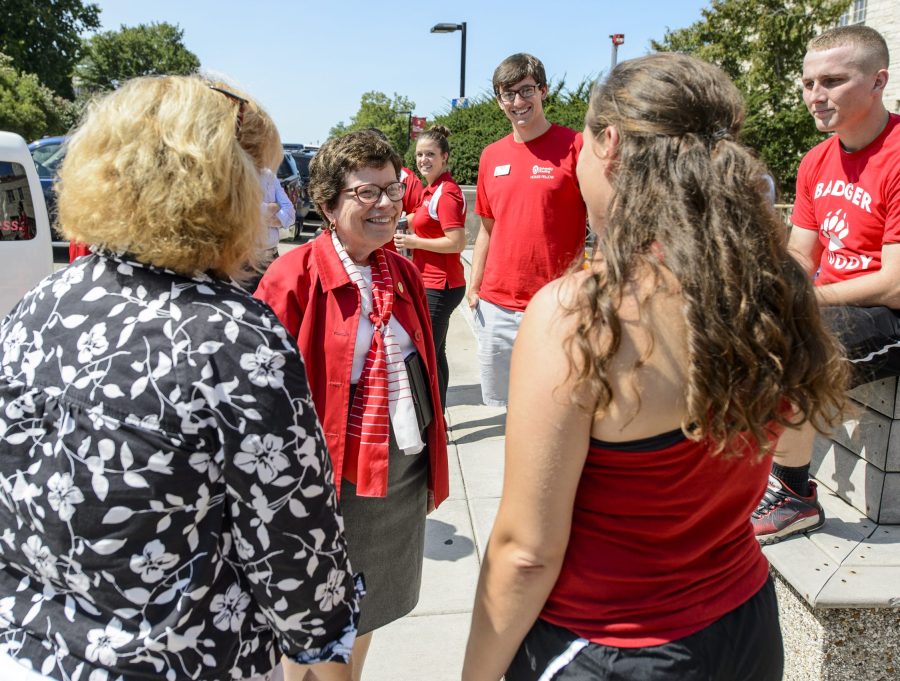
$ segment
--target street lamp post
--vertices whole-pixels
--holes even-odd
[[[613,44],[612,45],[611,62],[610,71],[616,66],[617,62],[617,54],[618,46],[624,43],[624,34],[612,34],[609,36]]]
[[[459,24],[451,23],[439,23],[433,26],[430,30],[431,33],[451,33],[457,31],[461,31],[461,51],[460,74],[460,92],[459,97],[461,101],[465,96],[465,75],[466,53],[466,21]]]
[[[408,118],[407,133],[406,140],[408,145],[411,138],[411,125],[412,111],[396,111],[395,113],[398,115],[406,115]]]

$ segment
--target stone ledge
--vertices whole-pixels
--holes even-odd
[[[802,535],[763,548],[764,552],[772,567],[808,605],[814,608],[900,608],[900,525],[879,525],[848,504],[836,495],[820,486],[818,495],[826,514],[826,523],[822,529],[807,536]]]
[[[838,679],[852,681],[896,681],[900,673],[900,610],[893,608],[817,608],[809,605],[783,576],[773,571],[784,643],[785,661],[784,681],[834,681]]]

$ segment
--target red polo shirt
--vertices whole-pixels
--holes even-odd
[[[449,172],[445,172],[423,190],[422,200],[411,221],[415,234],[423,238],[433,239],[445,236],[445,230],[456,228],[464,228],[466,216],[466,201],[459,187],[452,178]],[[458,253],[437,253],[421,249],[414,249],[412,253],[413,261],[420,270],[426,288],[433,289],[457,288],[465,285],[464,270]]]

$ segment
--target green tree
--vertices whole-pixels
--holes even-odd
[[[43,136],[63,134],[73,123],[74,113],[72,103],[56,95],[39,81],[36,75],[22,72],[13,66],[13,61],[9,56],[0,54],[0,129],[15,132],[30,141]]]
[[[733,80],[746,99],[747,119],[744,128],[744,141],[758,153],[775,177],[782,195],[792,200],[797,169],[802,154],[822,139],[803,103],[799,82],[806,42],[824,28],[832,25],[850,4],[850,0],[713,0],[709,8],[702,10],[702,19],[685,28],[668,30],[661,41],[651,43],[655,50],[689,53],[720,66]]]
[[[77,0],[0,0],[0,51],[11,58],[13,67],[22,72],[35,74],[40,81],[58,95],[68,98],[73,98],[71,78],[73,69],[79,58],[82,45],[80,34],[100,27],[99,6]]]
[[[119,30],[100,33],[86,41],[84,58],[78,65],[76,71],[80,88],[89,93],[114,89],[127,79],[139,76],[167,74],[172,75],[186,75],[194,72],[200,67],[200,61],[196,55],[185,47],[183,40],[183,31],[178,26],[163,22],[131,27],[122,26]]]
[[[450,171],[459,184],[475,184],[477,180],[478,165],[481,153],[486,146],[510,133],[511,126],[492,93],[486,93],[471,99],[469,107],[453,109],[435,117],[433,123],[446,126],[451,132],[450,142],[451,146]],[[579,130],[583,128],[591,84],[591,80],[585,78],[574,90],[567,90],[564,80],[549,85],[548,94],[544,102],[544,113],[551,122]],[[414,168],[414,147],[410,146],[404,161],[409,167]]]
[[[359,110],[351,118],[349,124],[341,122],[332,127],[329,133],[329,139],[350,132],[375,127],[383,131],[397,151],[402,155],[406,152],[409,146],[409,115],[415,110],[415,103],[404,96],[394,93],[392,98],[379,91],[370,91],[362,94]]]

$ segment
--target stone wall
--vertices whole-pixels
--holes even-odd
[[[480,219],[475,213],[476,187],[473,185],[461,185],[460,187],[467,203],[466,232],[468,245],[474,245],[480,225]]]
[[[853,400],[853,410],[829,438],[818,438],[814,450],[811,472],[823,484],[851,505],[873,520],[885,524],[900,524],[900,400],[898,396],[898,378],[892,378],[858,386],[849,393]]]

